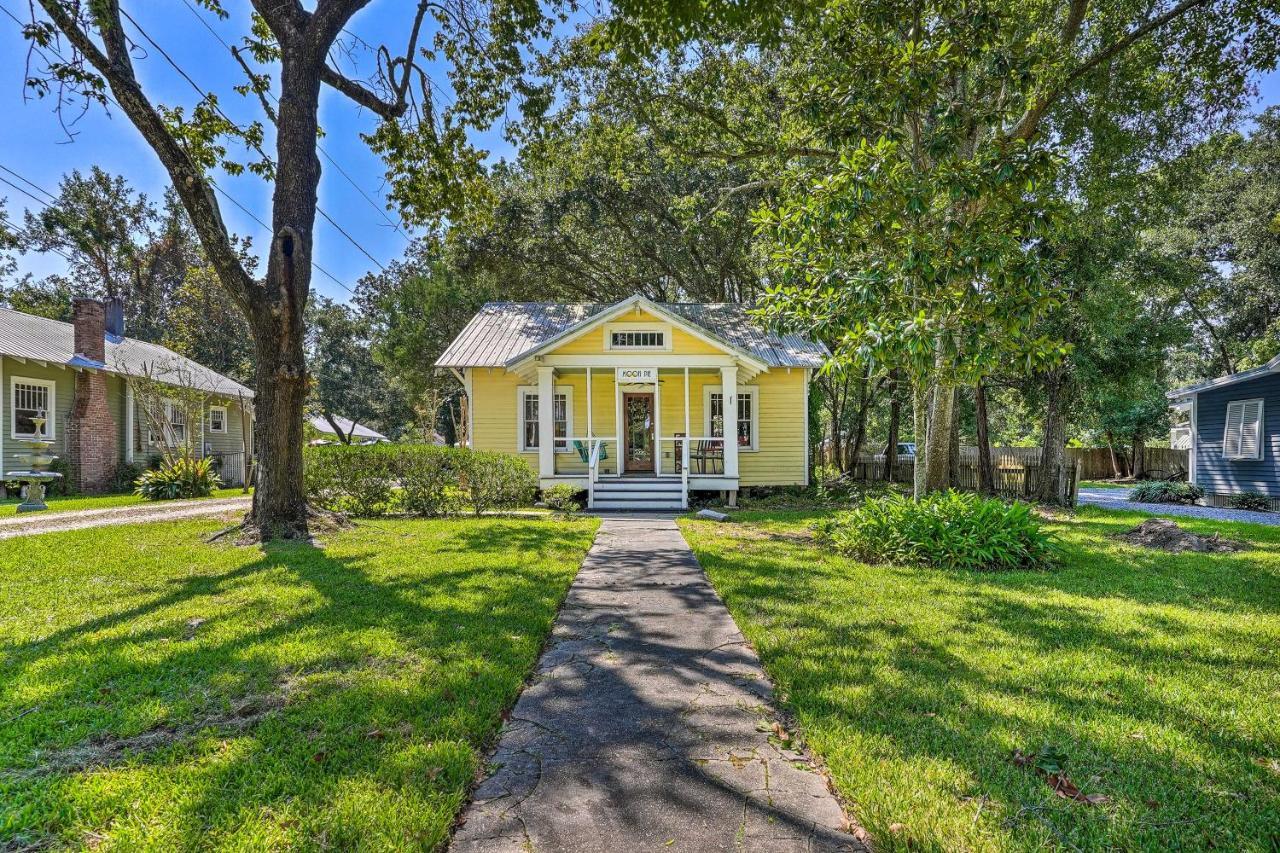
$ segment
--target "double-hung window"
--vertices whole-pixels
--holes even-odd
[[[1263,400],[1259,399],[1232,401],[1228,403],[1227,408],[1223,450],[1224,457],[1233,460],[1261,460],[1263,456]]]
[[[54,438],[55,434],[54,418],[56,386],[53,381],[26,378],[16,376],[11,378],[11,409],[13,414],[12,435],[13,439],[46,440]],[[40,419],[44,419],[43,424],[38,427],[36,422]]]
[[[519,406],[520,422],[519,431],[521,451],[536,451],[540,444],[540,429],[539,425],[540,397],[536,388],[520,388]],[[567,452],[569,447],[570,432],[569,428],[572,421],[571,394],[571,387],[558,387],[553,394],[553,430],[556,452]]]
[[[214,406],[209,409],[209,432],[219,434],[226,433],[227,429],[227,408],[219,406]]]
[[[735,411],[728,413],[732,416],[729,427],[736,436],[739,448],[745,450],[756,450],[757,417],[755,388],[737,390]],[[724,437],[726,428],[726,416],[724,395],[720,387],[713,387],[708,390],[706,403],[708,435],[712,437]]]

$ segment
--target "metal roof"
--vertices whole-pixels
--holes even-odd
[[[596,317],[630,300],[619,303],[534,303],[494,302],[484,305],[436,362],[436,366],[449,368],[505,366],[578,326],[587,325]],[[727,303],[653,303],[641,301],[680,318],[732,349],[737,349],[771,367],[821,368],[829,354],[826,347],[796,334],[779,335],[766,330],[749,314],[750,306]]]
[[[1168,399],[1173,400],[1191,396],[1203,391],[1226,386],[1259,378],[1280,370],[1280,355],[1278,355],[1263,365],[1236,373],[1170,391],[1166,394]]]
[[[355,423],[349,419],[341,416],[334,416],[333,419],[342,430],[347,434],[357,438],[364,438],[387,441],[387,437],[365,426]],[[318,431],[330,435],[337,435],[326,417],[320,415],[316,415],[308,418],[310,425]],[[352,429],[354,423],[354,433]]]
[[[64,367],[98,369],[127,376],[148,377],[174,385],[187,386],[229,397],[242,396],[252,399],[253,393],[251,389],[163,346],[125,337],[118,340],[108,336],[105,343],[105,361],[100,364],[76,355],[74,348],[74,328],[72,324],[19,312],[0,307],[0,355],[41,362]]]

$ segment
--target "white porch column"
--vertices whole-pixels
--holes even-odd
[[[124,459],[126,463],[133,463],[135,455],[134,429],[135,409],[134,389],[130,382],[125,381],[125,399],[124,430],[125,436]]]
[[[539,403],[538,409],[539,423],[539,472],[541,477],[548,478],[554,476],[554,451],[554,366],[539,366],[537,370]]]
[[[734,478],[739,476],[737,429],[737,376],[738,366],[720,367],[724,414],[724,476]]]
[[[585,385],[586,389],[586,432],[588,452],[590,452],[594,436],[592,410],[592,369],[589,365],[586,369],[586,381]]]

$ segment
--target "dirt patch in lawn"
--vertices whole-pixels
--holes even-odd
[[[1247,543],[1223,538],[1217,533],[1207,537],[1198,535],[1185,530],[1171,520],[1153,518],[1146,520],[1131,530],[1117,535],[1117,538],[1130,544],[1177,553],[1185,551],[1202,552],[1233,552],[1242,550],[1248,547]]]

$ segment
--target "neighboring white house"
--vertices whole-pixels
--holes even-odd
[[[361,425],[347,418],[339,416],[333,416],[333,420],[342,431],[344,436],[349,436],[351,443],[366,444],[391,441],[386,436],[366,426]],[[322,415],[315,415],[308,418],[310,426],[322,435],[318,442],[336,441],[340,439],[329,419]]]

